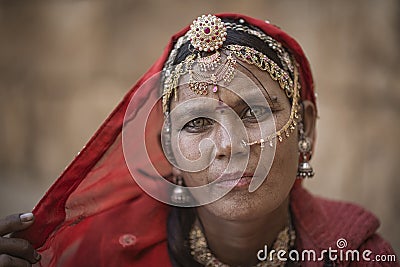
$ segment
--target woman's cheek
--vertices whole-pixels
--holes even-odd
[[[192,163],[196,161],[201,155],[194,139],[186,134],[176,133],[171,134],[171,146],[174,158],[177,165],[178,169],[186,171],[195,171],[190,169],[195,168]]]
[[[282,143],[278,144],[274,160],[277,164],[276,165],[275,171],[279,171],[281,173],[280,177],[282,185],[287,185],[290,187],[296,178],[298,158],[297,147],[297,135],[294,131],[289,138],[285,139]]]
[[[199,159],[201,155],[199,148],[199,144],[200,140],[194,136],[181,135],[178,142],[179,146],[174,149],[174,155],[178,155],[175,153],[180,153],[180,160],[187,161],[184,163],[178,161],[178,166],[184,166],[182,165],[190,166],[190,161],[194,161]],[[192,172],[189,170],[182,170],[182,175],[186,186],[191,187],[196,187],[208,184],[207,175],[207,169],[197,172]]]
[[[199,137],[187,134],[180,134],[178,138],[178,147],[174,153],[180,153],[181,157],[187,160],[189,160],[193,161],[199,159],[201,155],[199,149],[200,138]]]
[[[206,172],[202,171],[203,172],[191,173],[187,172],[183,172],[183,178],[185,182],[185,185],[189,187],[197,187],[206,185],[208,183],[207,180],[207,176]]]

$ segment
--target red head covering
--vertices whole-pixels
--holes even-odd
[[[105,121],[83,149],[49,190],[34,209],[36,220],[32,227],[18,235],[31,241],[43,256],[41,266],[52,266],[56,263],[65,266],[92,266],[94,261],[100,266],[107,262],[109,266],[125,266],[124,262],[129,263],[144,249],[150,251],[147,255],[152,255],[151,250],[158,246],[165,246],[166,228],[166,217],[168,213],[168,206],[153,199],[143,192],[133,180],[124,160],[121,135],[125,112],[133,95],[138,94],[145,100],[148,93],[140,90],[151,90],[151,87],[140,87],[152,76],[161,71],[166,60],[177,39],[188,31],[188,26],[173,36],[162,55],[133,87]],[[314,86],[309,64],[299,44],[291,37],[279,28],[267,22],[238,14],[217,14],[221,18],[243,19],[248,23],[257,27],[279,42],[293,55],[300,66],[301,98],[310,100],[315,104]],[[152,161],[158,163],[158,169],[162,175],[168,176],[171,170],[159,146],[159,134],[163,117],[161,103],[154,114],[149,120],[151,130],[146,132],[146,138],[155,145],[151,147]],[[147,260],[135,258],[139,265],[141,260],[151,266]],[[156,257],[168,257],[166,248],[165,253]],[[116,257],[115,252],[127,251]]]

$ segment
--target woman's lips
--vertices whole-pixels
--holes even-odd
[[[249,185],[254,175],[249,173],[245,173],[240,176],[238,176],[242,174],[223,174],[217,181],[215,185],[221,187],[238,189],[247,188]]]

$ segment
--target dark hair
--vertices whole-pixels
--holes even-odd
[[[194,260],[190,253],[190,247],[188,237],[191,229],[196,218],[196,212],[194,208],[187,208],[173,207],[169,215],[167,226],[168,249],[173,266],[178,267],[199,267],[203,266]],[[282,69],[282,64],[275,51],[270,48],[264,41],[253,35],[251,35],[245,32],[227,29],[227,36],[223,46],[234,44],[251,47],[264,54],[276,63]],[[174,65],[178,64],[187,58],[187,56],[193,53],[192,49],[189,49],[190,42],[189,41],[185,43],[178,49],[177,54],[173,62]],[[254,30],[260,31],[259,29],[249,24],[230,19],[222,19],[222,21],[227,22],[244,25]],[[203,52],[202,55],[206,55],[210,53]]]
[[[202,265],[195,261],[192,256],[190,252],[190,246],[188,238],[191,228],[196,218],[196,213],[194,208],[183,208],[173,207],[169,215],[167,223],[167,233],[168,249],[172,264],[175,267],[201,267]]]
[[[255,36],[242,31],[239,31],[231,29],[227,29],[227,35],[223,47],[229,45],[233,44],[251,47],[262,53],[268,57],[272,60],[281,68],[283,68],[282,64],[280,60],[275,51],[270,48],[264,41]],[[193,53],[193,49],[189,49],[190,41],[185,43],[178,49],[177,54],[173,62],[174,65],[178,64],[184,60],[187,56]],[[261,33],[261,30],[253,26],[246,23],[240,23],[237,21],[230,19],[222,19],[223,22],[227,22],[244,25],[253,30],[260,31]],[[211,53],[203,52],[203,56]]]

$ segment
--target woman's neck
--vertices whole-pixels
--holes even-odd
[[[289,202],[288,197],[282,204],[282,205],[272,212],[256,219],[241,221],[229,221],[218,217],[211,213],[204,207],[197,208],[197,212],[202,225],[204,229],[204,234],[207,240],[208,246],[218,260],[231,266],[251,266],[256,265],[258,261],[257,256],[257,252],[264,249],[265,244],[270,249],[278,234],[284,227],[288,225],[289,217]]]

